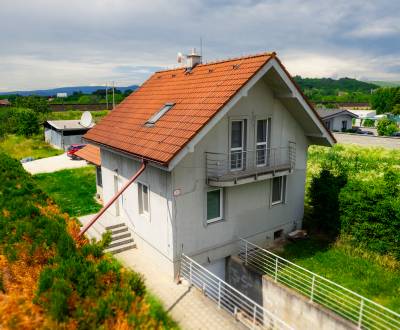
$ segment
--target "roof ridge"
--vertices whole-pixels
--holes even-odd
[[[264,52],[246,55],[231,58],[216,60],[214,60],[204,63],[199,64],[195,67],[200,67],[209,65],[213,65],[228,62],[246,59],[254,58],[258,57],[265,56],[275,57],[278,54],[274,51],[272,52]],[[155,73],[164,73],[174,71],[184,70],[186,68],[182,67],[177,67],[179,68],[174,68],[156,71]]]

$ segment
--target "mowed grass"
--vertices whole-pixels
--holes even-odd
[[[49,157],[59,155],[63,153],[63,151],[54,148],[47,143],[43,139],[43,135],[39,135],[33,136],[29,138],[21,136],[13,135],[7,135],[4,139],[0,139],[0,151],[4,151],[12,157],[19,160],[26,157],[33,157],[36,159]]]
[[[34,179],[42,190],[46,192],[60,207],[62,211],[67,213],[71,216],[81,216],[98,212],[102,206],[95,201],[96,188],[95,167],[93,166],[81,167],[83,168],[62,170],[52,173],[48,173],[38,174],[34,176]]]
[[[370,258],[358,254],[358,252],[345,244],[329,244],[326,240],[315,238],[286,244],[283,252],[278,252],[281,256],[305,268],[338,284],[399,313],[400,311],[400,270],[395,268],[390,268]]]

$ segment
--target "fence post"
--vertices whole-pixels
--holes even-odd
[[[364,300],[362,297],[360,304],[359,318],[358,321],[358,328],[361,329],[362,323],[363,312],[364,304]]]
[[[253,329],[255,328],[256,320],[256,310],[257,306],[255,305],[254,304],[253,315]]]
[[[192,285],[192,263],[190,260],[189,271],[189,284]]]
[[[310,299],[311,303],[313,300],[314,294],[315,278],[315,274],[313,274],[311,286]]]
[[[280,259],[276,258],[275,267],[275,282],[277,282],[278,274],[278,266],[279,260]]]
[[[202,290],[204,295],[206,295],[206,283],[203,283],[203,285]]]
[[[219,281],[218,288],[218,308],[220,308],[221,304],[221,281]]]

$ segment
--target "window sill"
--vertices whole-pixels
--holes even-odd
[[[223,218],[217,218],[219,219],[207,220],[206,222],[206,226],[214,224],[221,222],[225,222],[225,219]]]

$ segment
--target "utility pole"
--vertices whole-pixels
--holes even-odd
[[[114,111],[115,105],[115,93],[114,91],[115,87],[115,83],[113,80],[112,95],[113,109]]]
[[[108,95],[108,83],[106,83],[106,106],[107,110],[109,110]]]

